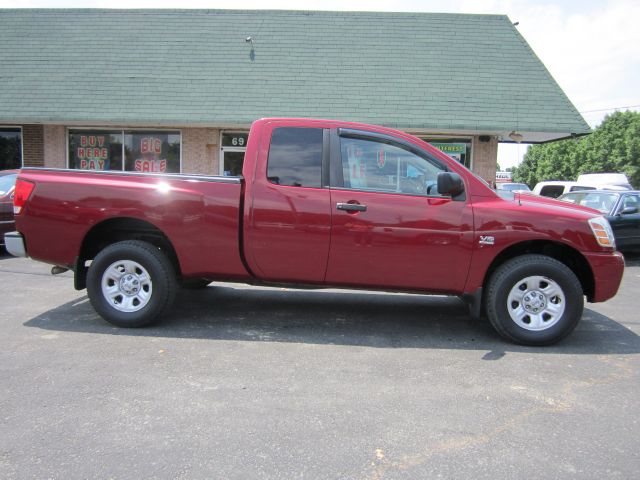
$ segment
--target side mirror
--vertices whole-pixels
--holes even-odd
[[[443,172],[438,174],[437,179],[437,189],[439,194],[444,195],[449,195],[454,198],[464,192],[464,183],[460,175],[456,173],[452,172]]]
[[[622,215],[634,214],[638,213],[638,207],[628,206],[624,208],[620,211],[621,216]]]

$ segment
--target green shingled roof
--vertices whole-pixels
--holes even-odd
[[[22,10],[0,10],[0,123],[105,123],[183,125],[242,125],[264,116],[298,116],[361,121],[406,129],[488,132],[517,131],[543,133],[540,140],[589,132],[589,127],[506,16],[455,14],[212,10]]]

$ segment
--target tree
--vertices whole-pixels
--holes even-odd
[[[536,145],[529,147],[520,166],[513,169],[512,176],[515,182],[523,182],[532,187],[539,181],[550,180],[575,180],[580,173],[599,173],[614,172],[625,173],[633,186],[640,186],[640,112],[617,112],[607,115],[603,121],[590,135],[577,139],[564,140],[546,144]]]

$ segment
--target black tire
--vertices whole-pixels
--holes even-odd
[[[528,254],[508,260],[495,271],[488,282],[485,300],[488,319],[497,332],[506,339],[519,344],[535,346],[551,345],[566,337],[577,325],[582,315],[584,304],[582,287],[575,274],[564,264],[550,257],[542,255]]]
[[[90,301],[97,313],[110,323],[120,327],[133,328],[151,325],[170,307],[176,295],[176,276],[173,266],[164,253],[150,243],[135,240],[119,242],[108,246],[97,255],[90,266],[87,275],[87,290]],[[122,271],[120,282],[114,280],[118,271]]]
[[[212,281],[207,279],[201,278],[188,278],[186,279],[182,279],[179,284],[181,288],[188,290],[198,290],[206,288]]]

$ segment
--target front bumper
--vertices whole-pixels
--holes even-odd
[[[625,267],[623,255],[619,252],[613,252],[611,253],[588,253],[584,254],[591,268],[594,278],[594,293],[593,298],[587,299],[591,302],[603,302],[615,296],[621,283]]]
[[[24,238],[21,233],[17,232],[7,232],[4,237],[5,245],[5,249],[12,255],[19,257],[27,257],[26,249],[25,245]]]

